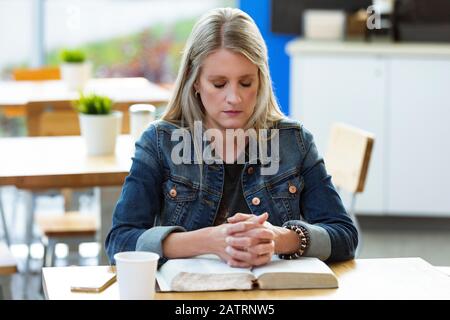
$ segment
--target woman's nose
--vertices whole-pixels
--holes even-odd
[[[240,96],[239,91],[235,88],[230,88],[227,94],[226,100],[227,98],[227,103],[235,105],[236,104],[238,104],[242,102],[242,100]]]

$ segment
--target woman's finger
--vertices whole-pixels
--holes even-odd
[[[272,255],[274,252],[275,246],[274,241],[270,241],[270,242],[259,244],[247,248],[248,252],[253,253],[258,256],[266,255],[268,254]]]
[[[227,218],[227,221],[230,223],[234,223],[244,221],[249,219],[250,218],[254,217],[256,215],[251,214],[237,213],[236,214],[232,216]]]
[[[269,229],[263,227],[261,228],[255,228],[251,229],[241,232],[237,232],[233,234],[233,237],[238,238],[254,238],[259,240],[256,242],[261,242],[261,240],[273,240],[275,236],[273,231]]]
[[[226,234],[229,235],[240,232],[245,232],[252,229],[258,228],[262,228],[264,227],[260,224],[256,222],[248,221],[244,221],[240,222],[234,223],[226,225]]]
[[[227,264],[232,267],[241,268],[248,268],[252,267],[252,264],[231,258],[227,261]]]
[[[242,237],[228,236],[225,240],[225,242],[229,245],[234,247],[245,248],[253,246],[257,244],[258,244],[258,239],[250,237]]]
[[[264,213],[254,218],[256,222],[260,224],[264,224],[267,220],[268,218],[268,214],[269,213],[265,212]]]
[[[233,259],[239,260],[243,262],[251,263],[251,262],[256,256],[255,257],[253,253],[247,251],[239,250],[236,248],[231,246],[227,246],[225,249],[225,252],[230,255]]]
[[[243,221],[254,221],[258,223],[262,224],[266,221],[268,217],[268,213],[266,212],[258,216],[251,214],[237,213],[233,216],[226,219],[230,223],[235,223]]]
[[[252,260],[252,266],[259,266],[264,265],[270,262],[272,258],[272,254],[269,253],[269,254],[262,255],[257,257],[253,262]]]

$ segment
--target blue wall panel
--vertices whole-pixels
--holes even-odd
[[[260,30],[266,42],[268,49],[270,70],[275,93],[281,108],[285,114],[289,114],[289,77],[290,73],[289,66],[289,57],[285,51],[285,47],[288,41],[292,40],[294,36],[276,34],[270,31],[270,20],[271,0],[240,0],[239,5],[240,9],[246,12],[254,19]]]

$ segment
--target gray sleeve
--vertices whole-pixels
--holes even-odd
[[[144,232],[138,239],[136,245],[136,251],[148,251],[156,253],[160,256],[158,267],[167,261],[163,254],[162,242],[170,233],[175,232],[183,232],[187,230],[179,226],[158,226],[150,229]]]
[[[308,249],[305,254],[305,256],[312,257],[316,257],[323,261],[327,260],[331,254],[331,242],[330,237],[327,231],[322,227],[306,223],[306,222],[298,220],[291,220],[283,224],[283,226],[290,225],[300,225],[306,228],[310,235],[310,244]]]

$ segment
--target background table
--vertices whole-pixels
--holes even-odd
[[[38,137],[4,138],[0,139],[0,185],[12,185],[25,190],[35,190],[60,188],[102,187],[97,189],[100,207],[101,263],[108,263],[103,247],[103,243],[111,226],[112,213],[123,183],[131,166],[131,158],[134,152],[134,142],[130,135],[121,135],[118,139],[115,154],[105,156],[87,157],[84,140],[81,136],[53,137]],[[31,243],[34,212],[33,204],[28,194],[27,209],[27,244]]]
[[[24,117],[28,136],[44,136],[79,135],[80,130],[78,116],[73,107],[72,101],[79,99],[79,91],[69,91],[64,81],[58,80],[47,80],[45,81],[0,81],[0,110],[7,118]],[[122,133],[129,134],[129,106],[138,103],[152,104],[159,108],[157,114],[162,111],[170,98],[172,92],[143,78],[106,78],[89,80],[84,89],[84,93],[94,92],[99,94],[108,96],[113,102],[113,109],[123,112],[122,127]]]
[[[62,80],[47,80],[45,81],[0,81],[0,107],[12,107],[23,108],[27,103],[34,102],[44,102],[73,100],[79,97],[78,91],[70,91]],[[83,92],[95,92],[98,94],[106,95],[116,102],[141,102],[156,103],[167,102],[170,97],[170,91],[151,82],[144,78],[98,78],[88,80]]]
[[[339,279],[339,288],[335,289],[270,290],[229,291],[215,292],[156,293],[155,299],[206,299],[210,300],[219,299],[242,299],[246,300],[255,299],[450,299],[450,277],[420,258],[391,258],[387,259],[358,259],[329,265]],[[71,281],[75,281],[79,277],[83,277],[87,272],[100,274],[108,272],[109,266],[98,266],[94,267],[56,267],[43,269],[43,283],[46,299],[119,299],[118,284],[116,283],[101,293],[74,293],[70,291]]]

